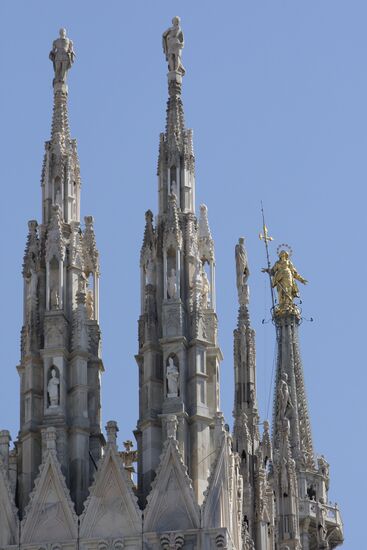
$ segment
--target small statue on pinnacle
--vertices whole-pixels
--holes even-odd
[[[75,53],[73,49],[73,43],[66,35],[66,29],[62,28],[59,32],[59,37],[53,42],[53,46],[51,51],[49,57],[53,64],[55,75],[53,82],[53,86],[57,83],[66,83],[66,78],[68,70],[69,70],[74,62],[75,57]]]
[[[240,236],[238,243],[235,247],[236,273],[236,279],[238,294],[238,298],[240,305],[248,304],[249,299],[249,291],[248,287],[247,282],[249,275],[249,269],[246,251],[244,245],[244,238]]]
[[[169,28],[162,34],[163,48],[168,64],[169,72],[176,72],[183,76],[185,75],[185,70],[183,66],[181,57],[182,55],[182,49],[184,46],[184,36],[180,24],[180,17],[176,16],[172,19],[172,27]]]

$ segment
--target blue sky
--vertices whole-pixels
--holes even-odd
[[[47,55],[61,25],[67,28],[78,56],[69,76],[69,111],[72,135],[78,140],[82,179],[82,213],[94,215],[97,240],[101,255],[101,326],[103,333],[103,423],[116,418],[120,427],[120,443],[132,434],[137,418],[137,320],[139,313],[139,253],[144,227],[144,212],[149,208],[157,212],[157,186],[156,169],[159,132],[164,129],[166,101],[166,67],[161,46],[161,34],[175,14],[181,15],[186,44],[183,56],[187,73],[184,80],[183,95],[187,127],[193,128],[196,158],[197,206],[205,201],[216,246],[219,332],[224,358],[222,366],[222,407],[230,423],[233,397],[232,335],[237,313],[234,266],[234,246],[240,234],[246,236],[251,269],[251,316],[257,336],[258,397],[263,418],[272,414],[269,392],[274,355],[275,331],[269,320],[270,294],[266,277],[260,270],[265,264],[265,252],[257,236],[261,228],[260,200],[264,202],[268,226],[276,241],[270,247],[273,262],[278,243],[287,242],[292,246],[294,264],[309,283],[302,291],[304,321],[300,328],[302,352],[315,448],[331,462],[331,500],[340,503],[345,523],[346,550],[359,550],[364,508],[365,409],[366,393],[365,343],[366,339],[365,241],[367,121],[367,5],[364,1],[317,0],[227,1],[64,1],[59,3],[15,0],[1,3],[0,63],[2,84],[0,88],[2,200],[0,206],[2,264],[0,275],[2,294],[2,365],[0,393],[0,427],[10,429],[15,439],[18,428],[19,390],[16,366],[19,360],[19,335],[22,319],[22,289],[21,266],[29,219],[40,218],[41,201],[40,180],[44,141],[49,138],[52,108],[52,67]]]

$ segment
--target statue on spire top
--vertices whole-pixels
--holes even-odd
[[[180,17],[176,16],[172,19],[172,27],[169,28],[162,34],[163,48],[168,64],[169,72],[177,72],[184,77],[185,71],[181,58],[182,54],[182,49],[184,46],[184,36],[180,24]]]
[[[235,247],[236,273],[236,279],[238,294],[239,305],[244,305],[248,303],[249,299],[249,291],[247,283],[248,278],[250,273],[249,270],[247,255],[244,245],[244,237],[240,237]]]
[[[290,259],[291,253],[291,248],[286,245],[281,245],[278,249],[278,261],[270,268],[263,268],[262,271],[270,274],[272,278],[272,286],[276,288],[278,296],[278,304],[275,313],[279,315],[290,313],[299,314],[298,309],[293,302],[294,298],[299,297],[299,290],[295,280],[299,280],[302,284],[307,284],[307,280],[305,279],[298,273]],[[283,246],[289,248],[289,251],[285,250]]]
[[[66,29],[61,28],[59,32],[59,37],[53,42],[53,46],[51,51],[49,57],[53,64],[55,75],[53,82],[53,85],[57,83],[66,83],[66,78],[68,70],[69,70],[74,62],[75,57],[75,53],[73,49],[73,43],[66,35]]]

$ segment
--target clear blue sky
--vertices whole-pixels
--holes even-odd
[[[239,235],[246,235],[251,266],[251,319],[257,334],[258,393],[263,419],[267,413],[275,337],[273,324],[262,324],[262,318],[269,319],[269,290],[265,276],[259,272],[265,261],[263,246],[257,238],[261,226],[260,199],[264,201],[269,228],[277,243],[288,242],[294,249],[294,263],[310,284],[302,290],[304,316],[315,320],[301,325],[301,343],[315,448],[331,462],[331,500],[339,502],[344,516],[347,550],[361,550],[362,525],[364,521],[366,479],[363,465],[366,451],[366,296],[365,283],[367,147],[367,2],[350,0],[193,1],[23,1],[1,2],[0,64],[1,162],[2,198],[0,206],[2,267],[0,274],[2,294],[1,345],[0,427],[10,429],[15,439],[18,428],[19,391],[16,367],[19,357],[19,335],[22,319],[22,289],[21,266],[29,219],[40,218],[40,180],[44,140],[49,138],[52,107],[52,67],[47,55],[61,25],[67,28],[78,56],[69,77],[70,117],[72,135],[78,139],[82,179],[82,213],[94,215],[98,246],[101,253],[101,322],[105,371],[103,378],[103,423],[116,418],[120,427],[120,442],[131,435],[137,421],[137,320],[139,313],[139,255],[146,209],[158,210],[156,170],[159,132],[164,128],[166,101],[166,67],[161,47],[161,34],[175,14],[181,15],[185,38],[184,63],[187,70],[183,92],[187,126],[193,128],[197,165],[197,206],[205,201],[216,245],[219,331],[224,357],[222,368],[222,407],[230,423],[233,397],[232,354],[232,331],[237,320],[233,249]],[[271,252],[274,261],[276,243]]]

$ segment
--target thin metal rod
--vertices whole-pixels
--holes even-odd
[[[263,205],[262,200],[261,202],[261,207],[263,226],[263,234],[260,234],[260,239],[265,241],[264,242],[266,251],[267,265],[267,272],[269,277],[271,294],[272,304],[272,310],[274,310],[275,305],[274,292],[271,275],[271,266],[269,253],[268,242],[269,241],[273,239],[268,237],[268,232],[267,227],[265,223],[265,219]]]

